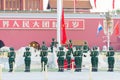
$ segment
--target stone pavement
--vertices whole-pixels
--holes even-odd
[[[120,72],[93,72],[91,73],[91,77],[90,79],[89,71],[85,72],[48,72],[46,75],[45,72],[13,72],[11,73],[7,72],[3,72],[2,75],[2,80],[120,80]],[[47,78],[44,77],[48,76],[47,77]]]

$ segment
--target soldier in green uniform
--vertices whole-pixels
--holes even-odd
[[[41,49],[45,49],[46,47],[46,45],[44,41],[42,43]]]
[[[73,54],[73,47],[72,40],[69,40],[69,42],[67,46],[69,51]]]
[[[25,72],[30,72],[31,59],[31,52],[28,50],[31,48],[27,47],[25,48],[26,50],[24,53],[23,57],[25,57],[24,61],[25,63]]]
[[[9,54],[8,52],[9,64],[9,72],[12,72],[13,70],[13,66],[15,65],[13,65],[15,62],[16,53],[14,52],[14,48],[11,47],[10,50]]]
[[[71,51],[69,49],[66,54],[67,65],[67,69],[70,70],[71,58]]]
[[[87,43],[88,42],[84,42],[83,49],[83,53],[87,53],[89,51],[89,47]]]
[[[82,57],[83,53],[81,48],[83,47],[77,46],[76,45],[76,50],[73,55],[74,57],[76,67],[75,71],[77,72],[81,71],[82,65]]]
[[[48,50],[47,46],[45,45],[45,42],[43,42],[43,44],[42,44],[42,51],[40,52],[40,57],[41,57],[41,67],[42,68],[41,71],[43,71],[44,70],[45,71],[45,67],[47,65],[48,59],[47,56],[48,56],[48,51],[47,50]],[[43,66],[44,66],[44,69],[43,69]],[[44,64],[44,65],[43,65]]]
[[[53,47],[56,47],[57,45],[57,43],[53,37],[52,40],[50,47],[51,47],[51,52],[53,52]]]
[[[97,51],[97,47],[95,47],[97,46],[93,47],[93,52],[92,50],[90,55],[91,57],[92,71],[98,71],[98,58],[99,52]]]
[[[63,47],[59,47],[59,50],[57,54],[58,60],[58,66],[59,70],[57,71],[62,72],[64,71],[64,60],[65,52],[63,51]]]
[[[112,72],[114,68],[115,59],[114,58],[115,53],[113,49],[113,47],[109,47],[109,51],[108,51],[106,56],[108,57],[108,71]]]

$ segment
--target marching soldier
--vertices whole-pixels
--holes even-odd
[[[64,70],[64,60],[65,52],[63,51],[63,47],[59,47],[59,50],[57,54],[58,60],[58,64],[59,70],[57,71],[63,72]]]
[[[69,51],[73,54],[73,47],[72,40],[69,40],[68,46],[67,46]]]
[[[31,48],[27,47],[25,48],[26,50],[24,53],[23,57],[25,57],[24,61],[25,63],[25,72],[30,72],[31,59],[31,52],[28,50]]]
[[[83,47],[76,46],[76,50],[73,55],[75,60],[76,69],[74,70],[77,72],[81,71],[82,63],[82,57],[83,53],[81,48]]]
[[[66,54],[67,66],[68,64],[67,69],[70,70],[71,58],[71,52],[68,50]]]
[[[53,47],[56,47],[57,45],[57,43],[54,38],[52,38],[51,47],[51,52],[53,52]]]
[[[108,57],[108,71],[112,72],[113,70],[114,72],[113,68],[114,70],[114,65],[115,61],[114,57],[115,51],[114,53],[113,47],[109,47],[109,51],[108,51],[106,56]]]
[[[9,64],[9,72],[12,72],[13,70],[13,66],[15,65],[13,65],[15,62],[16,53],[14,52],[14,48],[11,47],[10,50],[9,54],[8,52]]]
[[[97,47],[93,47],[93,52],[92,50],[90,55],[91,57],[92,71],[98,71],[98,58],[99,52],[97,51]]]
[[[48,51],[47,50],[48,50],[47,46],[46,46],[44,41],[42,46],[42,51],[40,52],[40,57],[41,57],[41,68],[42,68],[42,71],[45,71],[45,66],[47,65],[48,59],[47,57],[48,56]],[[43,66],[44,66],[44,69],[43,69]],[[44,64],[44,65],[43,65]]]

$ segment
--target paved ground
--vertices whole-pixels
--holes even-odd
[[[120,72],[92,72],[91,75],[91,79],[90,78],[89,74],[91,73],[88,72],[48,72],[45,76],[45,72],[29,72],[31,73],[27,72],[29,73],[25,72],[15,72],[11,73],[7,72],[3,72],[2,75],[2,80],[115,80],[120,80]],[[47,78],[44,77],[47,76]]]

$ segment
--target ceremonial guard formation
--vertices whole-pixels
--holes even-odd
[[[13,70],[14,65],[15,63],[16,53],[14,52],[14,48],[11,47],[10,50],[10,52],[8,54],[9,61],[8,59],[9,65],[9,72],[12,72]]]
[[[58,66],[59,70],[57,71],[62,72],[64,71],[64,60],[65,52],[63,51],[63,47],[59,47],[59,50],[57,54],[58,60]]]
[[[99,53],[96,46],[92,48],[94,49],[92,50],[90,55],[91,57],[92,70],[93,71],[98,71],[98,57]]]
[[[45,66],[47,66],[48,60],[47,55],[48,57],[48,50],[47,52],[48,49],[45,43],[46,42],[43,42],[42,47],[42,51],[40,52],[41,62],[41,71],[45,71]]]
[[[76,50],[73,55],[74,57],[76,69],[74,70],[77,72],[81,71],[82,65],[82,57],[83,53],[81,48],[83,47],[76,46]]]
[[[115,61],[114,57],[115,53],[113,47],[109,47],[109,51],[108,51],[106,56],[108,57],[108,71],[112,72],[113,70],[114,72],[114,65]]]
[[[25,48],[26,50],[24,53],[23,57],[26,57],[24,58],[25,66],[25,72],[30,72],[31,59],[31,52],[28,50],[31,48],[27,47]]]
[[[75,72],[80,72],[84,66],[84,64],[83,64],[86,58],[88,58],[88,56],[92,59],[88,61],[91,62],[92,67],[92,71],[96,72],[98,71],[99,55],[98,47],[96,46],[95,46],[90,50],[89,46],[88,46],[87,42],[83,43],[85,44],[81,46],[75,46],[75,48],[73,51],[73,47],[72,40],[69,40],[69,44],[68,42],[67,47],[68,50],[65,53],[64,48],[63,46],[59,47],[59,50],[57,51],[53,51],[53,47],[56,47],[57,42],[56,42],[54,38],[53,37],[51,44],[51,51],[48,51],[48,47],[47,47],[45,42],[43,41],[40,49],[41,49],[39,53],[39,55],[41,58],[41,71],[45,71],[46,68],[48,63],[48,52],[51,52],[53,54],[52,52],[54,52],[54,54],[56,57],[56,59],[54,59],[56,62],[57,67],[58,65],[58,70],[59,72],[63,72],[65,67],[66,66],[67,66],[67,70],[70,70],[71,68],[71,64],[72,66],[71,62],[74,61],[75,65]],[[110,72],[114,71],[114,65],[115,61],[114,57],[115,53],[113,47],[109,47],[109,50],[108,50],[106,55],[108,63],[108,71],[110,71]],[[25,67],[25,72],[30,72],[31,58],[31,54],[32,54],[29,47],[26,47],[25,50],[26,50],[23,55],[24,59]],[[9,53],[8,51],[9,63],[9,72],[12,72],[14,68],[14,66],[16,54],[14,50],[15,49],[11,47],[10,49],[9,47],[10,51]],[[64,62],[66,58],[67,64],[68,65],[64,65]],[[90,54],[85,54],[89,51]]]

